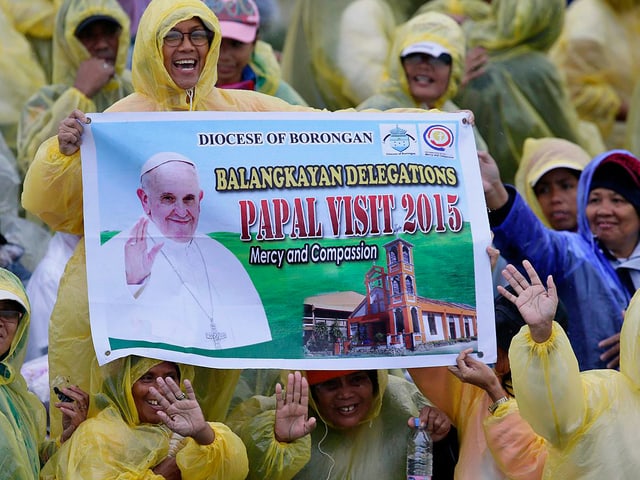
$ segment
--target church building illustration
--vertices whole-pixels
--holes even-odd
[[[366,294],[364,298],[347,319],[347,336],[349,340],[345,346],[347,351],[358,346],[367,346],[386,343],[387,347],[405,347],[410,350],[422,349],[431,344],[435,345],[462,340],[471,340],[477,338],[477,320],[476,309],[469,305],[425,298],[420,296],[416,282],[413,255],[413,245],[402,239],[396,239],[384,245],[386,252],[387,268],[372,266],[365,275]]]

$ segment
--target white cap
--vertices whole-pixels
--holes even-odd
[[[400,57],[403,58],[408,55],[416,53],[421,53],[425,54],[430,55],[436,58],[443,54],[451,55],[450,52],[444,47],[438,43],[426,41],[413,44],[404,49],[401,53]]]
[[[182,162],[192,165],[195,169],[195,163],[184,155],[174,152],[160,152],[150,157],[143,165],[140,172],[140,177],[152,170],[163,164],[175,161]]]
[[[25,304],[24,305],[24,300],[14,293],[7,290],[1,290],[0,288],[0,300],[12,300],[17,302],[26,310],[27,308]]]

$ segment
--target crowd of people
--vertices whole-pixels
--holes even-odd
[[[640,3],[633,0],[257,0],[0,0],[0,54],[0,395],[0,479],[130,478],[201,479],[404,478],[407,432],[418,421],[434,439],[434,479],[594,479],[615,472],[616,478],[634,478],[640,463],[635,454],[635,432],[640,425],[638,357],[640,308],[635,294],[640,283]],[[405,372],[378,370],[300,371],[215,369],[129,355],[99,367],[91,336],[85,253],[81,148],[88,113],[188,111],[297,112],[338,111],[470,111],[493,244],[486,247],[494,269],[497,364],[489,366],[464,349],[450,367],[415,368]],[[202,194],[193,162],[168,151],[143,166],[138,194],[145,215],[123,238],[127,286],[134,296],[157,285],[159,265],[173,246],[180,256],[196,228]],[[157,222],[162,177],[186,178],[181,196],[193,220],[187,241]],[[50,387],[46,398],[38,398],[24,379],[25,363],[45,360]],[[235,302],[264,314],[255,293],[250,299],[238,297]],[[160,245],[147,245],[147,230],[156,228],[166,237]],[[210,254],[236,269],[236,260],[221,247]]]

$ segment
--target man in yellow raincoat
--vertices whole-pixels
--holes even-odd
[[[65,0],[58,11],[53,38],[53,81],[36,91],[28,100],[22,110],[18,132],[18,163],[23,176],[26,172],[42,142],[57,133],[58,124],[75,108],[85,112],[102,112],[118,100],[133,92],[130,73],[126,68],[127,53],[129,44],[129,19],[116,0]],[[93,22],[103,23],[101,30],[91,31]]]

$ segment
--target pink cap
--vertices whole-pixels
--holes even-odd
[[[254,0],[207,0],[206,2],[216,15],[219,21],[223,38],[230,38],[245,43],[252,43],[256,38],[260,20],[259,10]]]

